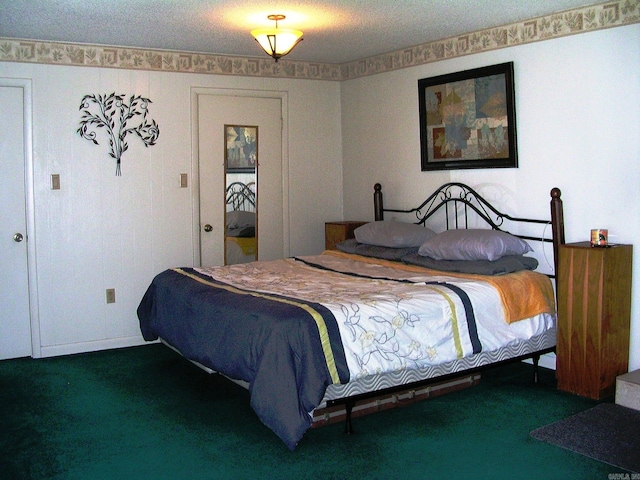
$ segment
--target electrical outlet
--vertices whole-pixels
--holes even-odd
[[[106,290],[106,302],[107,304],[114,303],[116,302],[115,291],[114,287]]]

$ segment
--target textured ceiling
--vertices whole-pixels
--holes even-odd
[[[304,39],[287,58],[311,62],[344,63],[469,32],[507,24],[597,3],[592,0],[316,0],[292,1],[248,0],[244,1],[206,0],[0,0],[0,37],[103,45],[255,57],[264,55],[249,33],[251,29],[274,25],[266,19],[268,14],[281,13],[288,16],[279,26],[299,29],[304,32]]]

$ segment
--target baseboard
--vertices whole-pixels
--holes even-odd
[[[60,345],[46,346],[41,346],[41,357],[52,357],[57,356],[91,352],[95,351],[121,348],[144,345],[148,343],[141,336],[137,336],[109,339]]]

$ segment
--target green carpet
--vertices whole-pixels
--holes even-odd
[[[353,421],[356,434],[346,437],[340,424],[309,430],[295,451],[291,453],[273,433],[262,425],[249,406],[248,392],[221,377],[208,375],[161,344],[40,360],[23,359],[0,361],[0,479],[260,479],[264,478],[301,479],[503,479],[607,479],[609,473],[621,473],[613,467],[529,437],[531,430],[595,406],[595,402],[556,391],[553,372],[543,369],[542,385],[531,384],[531,365],[513,364],[484,373],[481,386]]]

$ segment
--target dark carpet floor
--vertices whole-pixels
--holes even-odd
[[[532,430],[594,407],[597,403],[556,390],[554,372],[543,369],[540,385],[531,382],[531,366],[523,363],[500,367],[483,374],[481,385],[433,399],[354,420],[355,435],[345,436],[341,424],[309,430],[293,453],[268,429],[262,425],[249,406],[248,392],[223,378],[206,374],[163,345],[153,344],[148,346],[45,359],[19,359],[0,362],[0,479],[8,479],[294,479],[608,479],[610,474],[626,473],[610,465],[534,439],[529,434]]]

